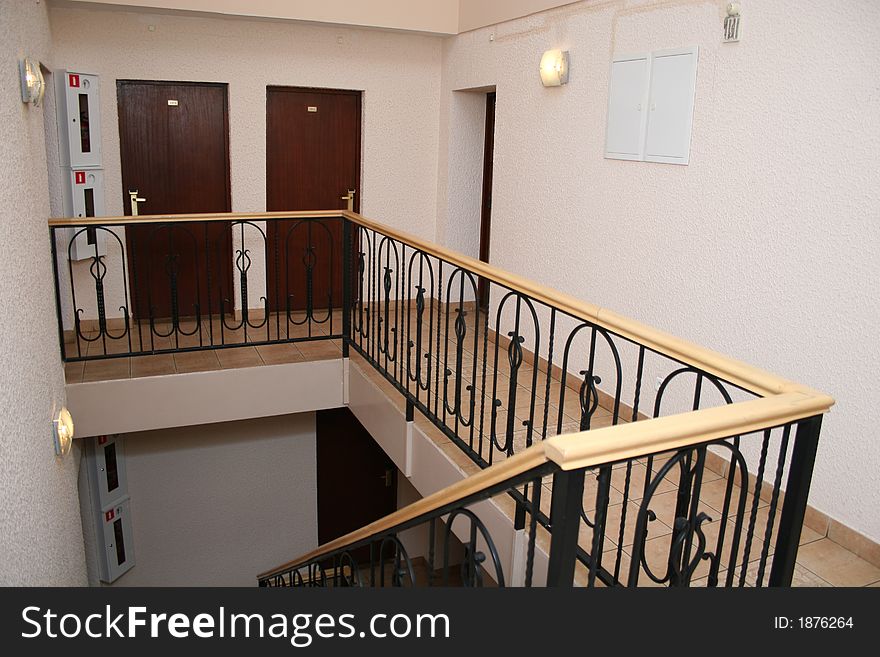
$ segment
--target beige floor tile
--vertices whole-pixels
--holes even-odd
[[[726,478],[719,478],[712,481],[707,482],[702,486],[700,497],[701,501],[719,511],[723,509],[728,482]],[[730,495],[729,506],[731,514],[737,508],[740,501],[740,489],[734,485]],[[751,511],[753,497],[750,493],[746,495],[746,509]],[[761,508],[769,504],[763,500],[759,500],[758,507]]]
[[[259,353],[255,347],[235,347],[237,348],[221,349],[215,351],[221,368],[226,369],[240,368],[260,366],[264,364]]]
[[[132,340],[132,344],[130,347],[127,336],[123,339],[114,339],[106,337],[104,338],[99,338],[88,344],[87,351],[87,356],[115,355],[129,353],[136,347],[136,341]]]
[[[828,538],[856,554],[870,563],[880,567],[880,545],[862,534],[833,519],[829,521]]]
[[[220,364],[214,351],[196,351],[192,352],[175,353],[174,356],[175,365],[178,373],[184,373],[219,370]]]
[[[800,547],[797,562],[834,586],[862,586],[880,580],[880,569],[855,555],[827,538],[824,538]]]
[[[629,499],[636,500],[643,498],[647,468],[643,463],[634,462],[631,467],[628,494]],[[678,478],[678,468],[669,472],[659,483],[654,494],[655,498],[662,493],[677,490]],[[627,472],[625,468],[615,468],[612,473],[612,486],[622,493],[627,491],[626,484]],[[658,468],[655,463],[653,469],[652,480],[658,476]]]
[[[449,442],[440,444],[440,447],[443,451],[453,462],[457,466],[467,475],[473,474],[479,471],[480,467],[474,462],[470,456],[464,453],[456,444]]]
[[[654,575],[662,579],[668,574],[670,549],[671,545],[672,534],[648,539],[644,544],[645,561]],[[691,576],[691,580],[697,580],[708,575],[711,565],[709,560],[700,559]],[[643,567],[639,581],[642,586],[650,580]]]
[[[305,359],[295,344],[278,344],[276,345],[260,345],[255,348],[263,364],[269,365],[285,363],[301,362]]]
[[[610,538],[614,540],[615,544],[619,542],[620,538],[621,521],[624,507],[622,503],[609,506],[606,524],[606,532]],[[632,545],[641,505],[629,501],[626,507],[626,518],[623,543],[624,547]],[[657,537],[671,533],[671,528],[659,520],[647,522],[648,536]]]
[[[130,365],[129,358],[116,358],[112,359],[93,361],[86,361],[81,382],[90,382],[106,380],[126,379],[130,377]]]
[[[85,362],[81,361],[77,362],[71,362],[65,363],[65,380],[67,384],[73,384],[82,382],[82,379],[84,370]]]
[[[297,347],[307,361],[332,359],[341,358],[342,356],[341,346],[338,340],[317,340],[319,341],[303,342],[297,343]]]
[[[154,376],[176,374],[176,368],[173,354],[156,354],[158,355],[140,356],[131,358],[131,378]]]

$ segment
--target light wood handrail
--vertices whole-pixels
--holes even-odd
[[[618,462],[649,455],[674,451],[688,446],[738,435],[743,435],[783,425],[827,412],[834,403],[833,398],[823,395],[812,395],[801,392],[792,392],[769,397],[695,411],[577,433],[552,437],[543,441],[547,456],[565,470],[570,470]]]
[[[819,392],[743,362],[728,357],[626,317],[608,309],[585,302],[572,296],[552,289],[489,264],[461,254],[347,210],[325,210],[240,213],[217,213],[170,215],[143,215],[138,217],[54,218],[49,220],[49,227],[104,225],[206,221],[258,221],[270,219],[301,218],[329,218],[344,217],[361,226],[384,234],[499,284],[523,293],[540,302],[576,317],[593,323],[654,351],[695,367],[760,396],[765,396],[798,391],[810,395],[825,396]]]
[[[286,211],[243,213],[209,213],[187,214],[149,215],[104,217],[90,217],[72,218],[68,217],[50,218],[48,222],[49,227],[60,228],[74,226],[83,226],[105,225],[118,226],[157,223],[256,221],[272,219],[329,218],[342,218],[345,214],[340,210],[317,210],[315,211]]]
[[[258,575],[258,580],[271,577],[303,565],[325,554],[345,548],[359,541],[389,532],[399,525],[463,499],[524,473],[549,461],[553,461],[564,471],[608,464],[681,449],[688,446],[764,430],[827,412],[835,400],[825,395],[813,396],[800,391],[723,406],[549,438],[506,460],[481,471],[355,531],[321,546],[298,558]]]
[[[298,558],[258,575],[258,579],[270,577],[302,565],[323,554],[341,549],[375,535],[383,534],[406,522],[483,491],[548,462],[543,443],[539,443],[499,463],[493,465],[355,531],[325,544]]]
[[[676,360],[686,363],[758,395],[765,396],[795,391],[823,396],[823,394],[763,370],[684,340],[606,309],[542,285],[489,264],[426,241],[407,233],[366,218],[356,213],[345,211],[344,215],[355,223],[384,234],[499,284],[524,293],[534,299],[578,318],[591,322],[623,337]]]
[[[681,339],[598,306],[590,304],[488,264],[346,210],[248,213],[216,213],[177,215],[145,215],[137,217],[58,218],[48,220],[50,227],[208,221],[255,221],[293,218],[344,218],[516,291],[582,320],[588,321],[652,350],[711,374],[762,397],[754,400],[551,438],[373,523],[326,544],[294,560],[259,575],[260,580],[292,569],[324,554],[390,530],[401,524],[492,487],[551,460],[565,470],[595,466],[683,448],[691,445],[779,426],[827,412],[835,402],[830,396]]]

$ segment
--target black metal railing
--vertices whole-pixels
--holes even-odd
[[[52,222],[51,226],[62,355],[68,361],[311,340],[340,339],[343,357],[353,352],[382,374],[406,400],[410,419],[416,409],[482,469],[495,465],[553,437],[739,404],[773,396],[787,386],[774,380],[755,383],[739,369],[668,346],[620,323],[599,321],[597,312],[458,255],[405,236],[348,212],[233,215]],[[541,501],[542,483],[510,485],[504,491],[517,507],[515,522],[522,529],[524,513],[531,519],[530,541],[544,531],[558,547],[548,581],[560,586],[578,567],[586,572],[585,584],[626,585],[781,585],[791,581],[822,415],[728,432],[695,438],[673,454],[648,451],[555,476],[552,505],[565,520],[563,529]],[[355,548],[379,542],[378,561],[391,534],[373,537]],[[328,567],[339,569],[344,549],[326,556],[338,559]],[[326,574],[327,562],[317,559],[311,565]],[[434,523],[442,514],[421,519]],[[85,236],[86,246],[73,255]]]
[[[356,225],[356,300],[352,308],[350,346],[388,379],[413,408],[419,410],[480,467],[485,468],[554,435],[580,432],[760,398],[743,386],[577,316],[511,285],[485,279],[489,306],[478,308],[479,273],[371,228]],[[645,454],[642,458],[590,468],[582,485],[578,517],[590,539],[576,543],[577,561],[589,570],[589,583],[682,585],[700,581],[710,585],[767,584],[768,557],[781,546],[791,550],[790,539],[779,530],[783,478],[792,442],[792,424],[749,436],[736,436],[672,455]],[[549,514],[537,508],[533,516],[546,531],[553,530]],[[519,504],[524,502],[523,491],[510,490]],[[801,485],[792,498],[808,491]],[[748,463],[758,462],[750,473]],[[772,483],[763,481],[772,472]]]
[[[495,538],[474,508],[479,502],[523,490],[527,493],[517,505],[517,522],[523,526],[528,522],[536,523],[534,515],[540,504],[541,480],[559,469],[553,463],[545,462],[480,490],[463,496],[377,532],[364,532],[364,536],[336,549],[331,548],[312,558],[308,557],[277,568],[258,577],[259,585],[271,587],[378,587],[455,586],[473,587],[506,586],[510,581],[510,562],[501,557]],[[523,584],[531,587],[536,554],[537,532],[532,531],[525,540]],[[405,533],[423,532],[422,540],[428,545],[426,557],[414,558],[407,552]],[[465,537],[460,541],[456,535]]]
[[[567,471],[548,459],[500,482],[434,505],[430,510],[372,532],[369,526],[357,536],[341,540],[289,564],[282,565],[258,577],[259,586],[311,587],[504,586],[519,575],[522,586],[639,586],[643,585],[729,587],[790,585],[806,498],[795,480],[810,469],[792,462],[784,504],[780,496],[784,459],[778,459],[768,506],[761,507],[762,478],[756,478],[754,488],[748,486],[746,461],[731,439],[695,445],[663,458],[654,476],[645,480],[640,499],[632,504],[632,522],[609,523],[610,480],[614,472],[625,470],[627,479],[637,458]],[[473,507],[480,501],[510,496],[515,499],[512,530],[522,534],[525,549],[520,573],[512,573],[512,561],[499,558],[498,543]],[[740,484],[738,494],[730,479],[720,479],[723,499],[720,512],[702,498],[707,489],[705,457],[711,447],[728,450]],[[820,418],[813,417],[781,427],[783,441],[794,444],[794,460],[808,462],[815,454]],[[402,533],[420,529],[427,534],[427,563],[420,564],[408,554]],[[594,504],[585,509],[585,479],[598,472],[599,485]],[[536,555],[543,553],[545,578],[534,582]],[[465,539],[457,558],[450,559],[454,531]],[[660,504],[657,492],[668,482],[670,500]],[[543,481],[551,476],[553,488],[542,497]],[[765,446],[770,430],[764,433]]]
[[[69,362],[141,355],[342,338],[342,250],[339,243],[343,217],[300,216],[229,220],[219,216],[209,219],[121,220],[108,224],[66,222],[50,228],[56,273],[57,308],[60,317],[62,357]]]

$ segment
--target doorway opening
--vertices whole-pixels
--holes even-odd
[[[348,408],[316,411],[318,538],[319,544],[324,544],[394,512],[397,508],[397,467]],[[358,563],[370,563],[369,546],[354,551],[353,556]]]
[[[486,93],[486,112],[484,137],[482,194],[480,228],[479,259],[483,262],[489,263],[490,251],[492,198],[494,167],[495,112],[496,104],[496,91]],[[489,281],[481,276],[478,282],[478,306],[481,311],[488,311],[489,303]]]

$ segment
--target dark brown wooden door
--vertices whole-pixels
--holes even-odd
[[[487,96],[484,148],[483,180],[479,255],[479,259],[484,262],[489,262],[489,254],[491,227],[492,195],[494,168],[494,144],[495,122],[496,92],[489,92]],[[489,281],[480,277],[478,286],[479,308],[488,310],[489,300]]]
[[[347,202],[341,198],[351,189],[355,190],[355,212],[359,209],[360,184],[361,92],[283,87],[267,87],[267,211],[321,210],[345,208]],[[313,308],[341,307],[342,303],[342,227],[339,219],[317,222],[279,221],[267,226],[270,258],[267,268],[267,287],[272,308],[303,310],[311,303]]]
[[[227,88],[224,84],[118,80],[117,89],[124,207],[126,215],[131,214],[129,191],[136,190],[145,201],[138,205],[139,215],[226,212],[231,210],[229,179]],[[185,317],[201,314],[204,320],[210,307],[217,314],[222,298],[230,298],[232,258],[228,222],[207,224],[192,223],[128,227],[126,233],[130,285],[133,293],[133,308],[136,318],[168,318],[175,314]]]
[[[346,534],[395,511],[397,503],[397,468],[348,408],[339,408],[316,412],[318,536],[319,543],[323,544]],[[355,556],[359,563],[369,564],[369,549],[358,552]]]

